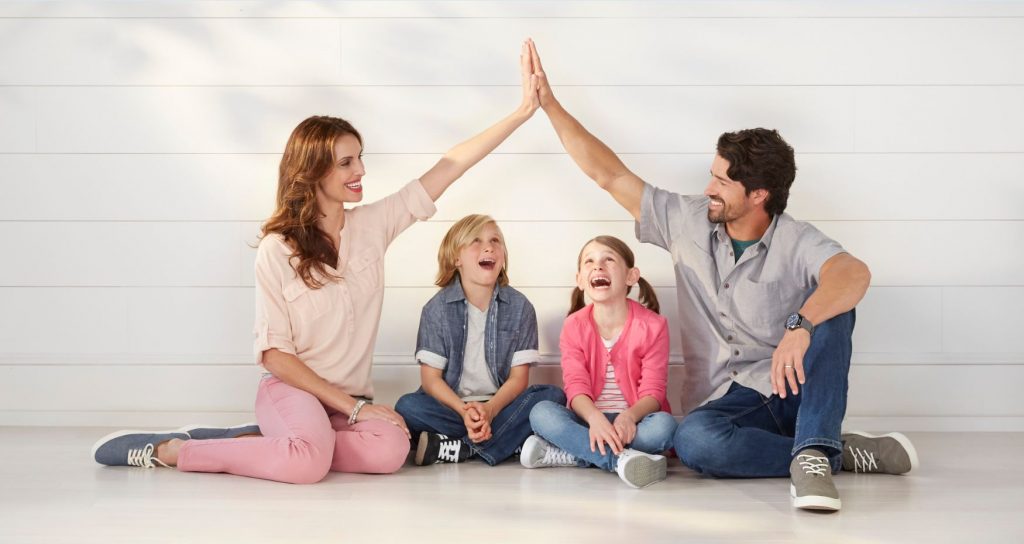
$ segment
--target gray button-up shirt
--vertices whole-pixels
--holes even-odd
[[[817,286],[820,269],[826,260],[846,250],[810,224],[797,221],[785,213],[775,217],[759,242],[746,249],[739,260],[735,261],[732,245],[724,224],[711,223],[707,217],[709,199],[704,196],[679,195],[645,183],[641,206],[641,216],[636,228],[638,240],[662,247],[671,253],[675,268],[684,365],[684,385],[680,404],[684,414],[701,404],[722,396],[733,381],[771,396],[770,368],[772,354],[782,337],[786,318],[800,308]]]

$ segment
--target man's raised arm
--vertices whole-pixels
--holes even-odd
[[[641,204],[644,182],[629,170],[613,151],[581,125],[573,116],[568,113],[554,97],[550,85],[542,68],[535,44],[530,40],[530,49],[533,56],[533,67],[539,80],[539,93],[541,106],[549,118],[566,151],[586,175],[592,179],[603,189],[609,192],[617,202],[625,208],[636,220],[640,219]]]

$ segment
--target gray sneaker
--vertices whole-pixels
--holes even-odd
[[[526,468],[567,467],[575,467],[579,465],[578,459],[571,454],[551,444],[539,436],[535,434],[527,438],[521,449],[520,456],[520,463]]]
[[[828,457],[819,450],[809,448],[800,451],[791,463],[790,469],[791,475],[791,485],[790,489],[794,507],[802,509],[829,511],[838,511],[841,507],[841,501],[832,479],[831,470]]]
[[[169,467],[155,457],[155,446],[172,439],[189,440],[189,434],[172,431],[158,432],[136,431],[118,431],[102,438],[93,445],[92,454],[95,461],[101,464],[111,466],[134,466],[148,468],[153,468],[158,464],[165,467]]]
[[[230,439],[245,435],[257,435],[261,434],[259,426],[255,423],[247,423],[241,425],[225,428],[217,427],[206,425],[190,425],[179,428],[176,432],[188,434],[191,439],[201,440],[218,439]]]
[[[640,451],[627,448],[619,454],[616,471],[622,481],[634,488],[642,488],[665,479],[667,475],[667,459],[661,455],[648,454]]]
[[[900,433],[891,433],[879,436],[857,431],[853,431],[842,435],[841,439],[844,443],[842,461],[844,470],[862,473],[906,474],[918,466],[918,458],[916,450],[908,438]]]

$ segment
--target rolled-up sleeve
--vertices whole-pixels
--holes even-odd
[[[521,316],[519,328],[520,334],[511,359],[511,366],[516,366],[535,363],[540,361],[538,334],[538,327],[535,309],[529,301],[526,301]]]
[[[812,288],[817,286],[822,265],[829,259],[838,254],[847,252],[842,246],[812,225],[803,223],[795,245],[796,249],[795,264],[805,288]]]
[[[418,179],[414,179],[396,193],[381,200],[386,217],[385,244],[388,245],[402,232],[417,221],[423,221],[433,216],[436,211],[436,206]]]
[[[648,350],[641,358],[640,378],[637,391],[637,400],[649,395],[657,400],[662,411],[671,412],[666,396],[668,377],[668,361],[670,345],[667,322],[662,318],[651,322],[648,337],[653,337]]]
[[[645,182],[642,195],[640,219],[635,224],[635,233],[638,240],[644,243],[651,243],[663,248],[667,249],[671,241],[669,222],[674,216],[669,210],[672,203],[671,196],[677,196],[646,183]]]
[[[434,305],[437,301],[431,300],[422,308],[417,337],[415,358],[419,363],[442,371],[446,368],[448,360],[447,356],[449,351],[446,345],[443,327],[445,322]]]
[[[679,236],[691,236],[700,231],[699,225],[707,225],[707,197],[699,195],[683,195],[664,190],[649,184],[645,183],[641,203],[640,218],[635,224],[635,235],[640,242],[654,244],[667,250]]]
[[[279,242],[268,237],[263,239],[257,251],[255,266],[255,304],[254,347],[255,363],[263,364],[263,353],[271,348],[295,355],[296,353],[292,330],[285,299],[283,295],[283,286],[286,279],[284,267],[290,268],[287,255],[277,247]]]

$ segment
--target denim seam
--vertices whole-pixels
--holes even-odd
[[[493,456],[487,454],[477,445],[471,442],[468,436],[464,436],[461,440],[469,449],[471,453],[473,453],[479,456],[483,459],[490,465],[494,465],[495,464]]]
[[[770,398],[765,397],[764,404],[776,425],[779,434],[785,436],[785,432],[778,418],[770,406]]]
[[[759,409],[767,406],[768,401],[764,400],[761,405],[753,406],[742,412],[733,415],[728,417],[727,420],[728,422],[732,423],[736,420],[750,414]],[[769,407],[769,412],[771,412],[770,409]],[[774,414],[773,419],[774,421]]]

